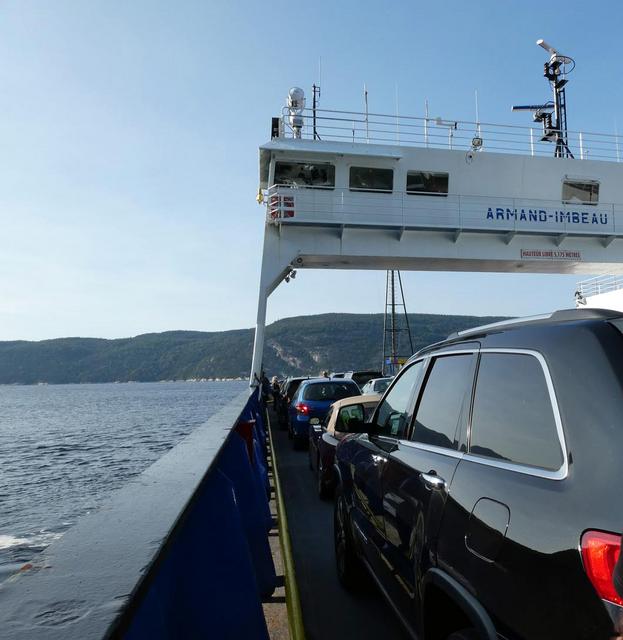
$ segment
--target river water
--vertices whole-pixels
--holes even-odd
[[[59,537],[83,515],[99,507],[111,492],[142,471],[242,391],[248,384],[243,381],[187,383],[182,382],[21,386],[0,386],[0,581]]]

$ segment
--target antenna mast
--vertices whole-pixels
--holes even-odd
[[[544,76],[549,82],[553,92],[554,100],[540,105],[521,105],[512,107],[512,111],[530,111],[534,112],[533,118],[535,122],[543,122],[543,136],[540,141],[549,142],[555,142],[554,157],[574,157],[568,146],[567,135],[567,111],[565,87],[568,81],[565,76],[574,70],[575,62],[571,57],[563,55],[542,39],[535,42],[550,54],[550,60],[544,64]]]
[[[414,351],[412,338],[401,279],[400,271],[388,270],[386,276],[386,297],[384,321],[383,358],[381,369],[385,375],[394,375],[399,371],[400,367],[404,362]],[[407,333],[409,345],[409,351],[407,355],[400,355],[400,337],[403,332]],[[402,308],[404,319],[403,327],[400,324],[397,309]],[[397,288],[398,284],[399,300],[397,300]]]
[[[312,87],[313,91],[313,103],[312,107],[313,117],[313,140],[320,140],[320,136],[317,132],[317,113],[318,103],[320,96],[320,85],[315,84],[314,83]]]

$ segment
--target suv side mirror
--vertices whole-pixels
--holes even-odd
[[[341,408],[336,421],[336,431],[344,433],[367,433],[369,425],[365,421],[365,413],[363,404],[356,404],[354,405],[349,405]]]

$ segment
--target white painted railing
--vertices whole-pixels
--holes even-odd
[[[554,156],[555,143],[540,140],[543,136],[543,130],[541,126],[510,125],[419,117],[413,117],[359,112],[316,109],[316,132],[319,139],[339,141],[459,149],[468,150],[473,148],[474,138],[482,140],[482,150],[527,155]],[[567,140],[570,151],[576,159],[621,161],[622,141],[619,135],[588,132],[567,131]],[[301,138],[314,139],[313,110],[307,109],[302,113],[303,123]],[[291,126],[288,110],[284,109],[282,117],[282,134],[286,137],[294,137],[295,133]]]
[[[583,298],[585,298],[618,290],[623,289],[623,276],[619,275],[602,275],[579,282],[577,286],[577,290]]]
[[[454,195],[440,196],[422,195],[402,192],[382,193],[359,192],[346,189],[296,188],[273,186],[266,191],[267,222],[278,224],[312,224],[430,229],[442,229],[467,231],[512,232],[598,236],[623,235],[623,205],[605,204],[601,203],[597,206],[565,204],[561,201],[496,197]]]

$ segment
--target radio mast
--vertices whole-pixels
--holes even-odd
[[[540,105],[518,105],[512,107],[512,111],[530,111],[534,113],[533,118],[534,122],[543,122],[543,136],[540,141],[549,142],[555,142],[554,157],[574,157],[568,146],[567,137],[567,113],[565,87],[568,82],[566,76],[574,70],[575,62],[571,57],[563,55],[541,38],[536,44],[546,50],[550,55],[549,61],[544,64],[544,77],[549,81],[553,94],[554,100]]]
[[[382,370],[384,375],[395,375],[407,358],[413,354],[414,350],[400,273],[398,270],[388,270],[386,276],[386,297],[384,321],[384,330]],[[405,341],[400,338],[405,333],[407,334],[409,351],[407,355]]]

